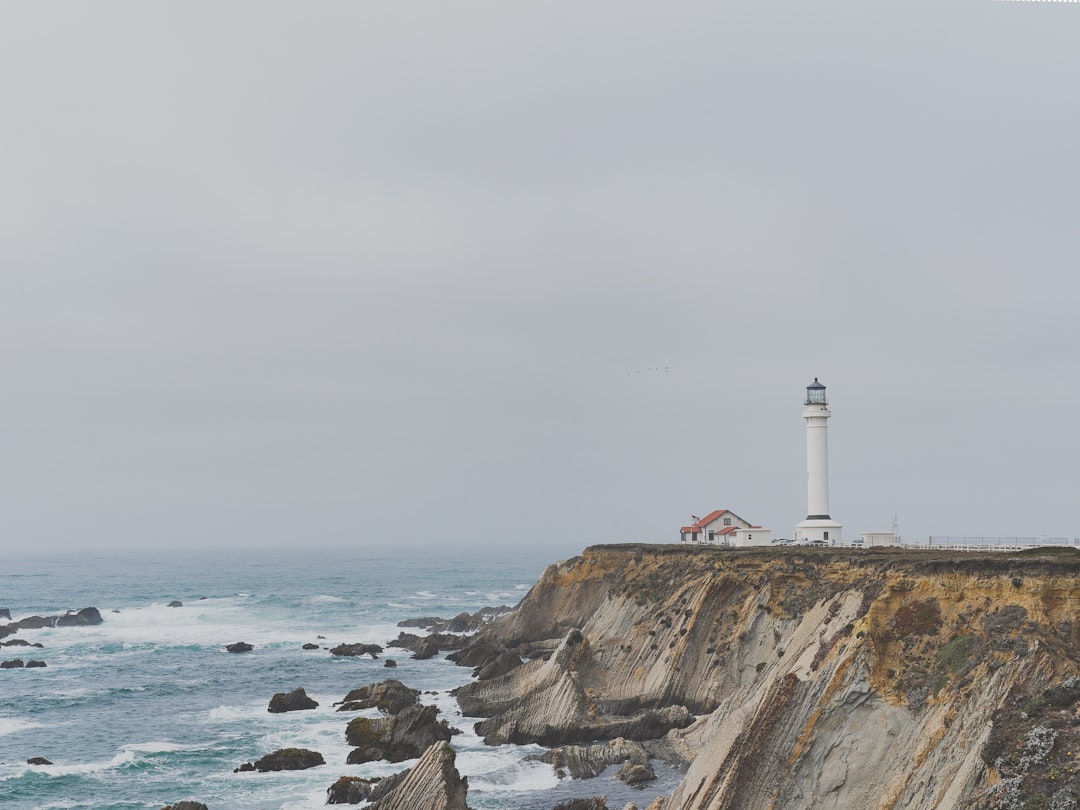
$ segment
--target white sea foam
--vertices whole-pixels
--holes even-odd
[[[254,719],[262,720],[268,715],[266,703],[255,705],[249,704],[242,706],[220,706],[210,710],[206,717],[207,721],[213,723],[232,723],[238,721],[246,721]]]
[[[32,728],[41,727],[40,723],[19,718],[0,717],[0,736],[4,736]]]
[[[52,776],[64,776],[97,773],[117,768],[135,761],[137,754],[133,751],[121,751],[107,761],[67,765],[57,765],[35,766],[36,770]]]
[[[469,775],[469,792],[504,794],[546,790],[554,787],[560,783],[551,765],[545,763],[522,761],[515,752],[500,749],[490,752],[460,752],[455,760],[458,771]]]
[[[396,637],[398,630],[394,624],[384,623],[362,626],[337,627],[320,625],[316,616],[302,616],[268,619],[259,614],[260,608],[230,598],[201,600],[177,609],[158,604],[106,614],[101,625],[82,628],[72,634],[67,628],[45,629],[36,631],[52,650],[60,652],[75,646],[79,648],[78,661],[80,665],[93,662],[98,653],[88,647],[118,644],[126,654],[139,654],[147,647],[223,646],[242,640],[259,647],[281,644],[300,644],[310,641],[317,635],[336,636],[342,641],[380,642]],[[335,604],[344,598],[324,595],[313,599]],[[118,653],[103,649],[100,655],[113,660]],[[347,630],[349,638],[341,638]]]
[[[198,750],[202,746],[186,745],[165,741],[149,741],[151,742],[127,744],[121,747],[123,751],[138,753],[161,753],[188,750]]]
[[[340,603],[346,601],[344,597],[332,595],[321,594],[310,597],[305,601],[316,604],[323,603]]]

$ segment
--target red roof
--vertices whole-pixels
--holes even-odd
[[[697,525],[702,526],[707,525],[730,511],[725,509],[721,509],[713,512],[698,521]]]

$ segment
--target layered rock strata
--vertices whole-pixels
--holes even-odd
[[[417,763],[402,775],[385,780],[372,795],[373,801],[368,810],[469,810],[467,803],[468,782],[467,777],[462,777],[455,766],[455,753],[451,747],[441,742],[432,745],[424,752]]]
[[[538,742],[549,745],[621,737],[641,740],[664,735],[646,744],[650,751],[687,764],[687,775],[663,810],[751,810],[771,808],[884,808],[914,810],[1004,807],[1003,794],[1018,806],[1067,806],[1080,797],[1080,673],[1080,554],[1067,550],[999,554],[778,548],[735,550],[703,547],[641,546],[590,547],[582,556],[549,568],[515,611],[490,623],[466,647],[497,644],[509,650],[556,649],[547,661],[530,661],[501,676],[469,684],[457,692],[464,714],[487,718],[477,728],[490,742]]]

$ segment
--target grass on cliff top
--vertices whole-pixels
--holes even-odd
[[[967,563],[980,567],[1023,564],[1052,563],[1056,569],[1061,566],[1080,569],[1080,549],[1072,547],[1041,547],[1009,552],[995,551],[961,551],[927,548],[905,548],[881,547],[866,549],[779,545],[766,547],[734,548],[718,546],[671,544],[626,543],[596,545],[586,548],[584,555],[625,554],[640,554],[670,557],[712,555],[750,560],[757,559],[765,561],[789,558],[795,556],[824,562],[833,560],[857,563]],[[1064,567],[1059,572],[1067,573]]]

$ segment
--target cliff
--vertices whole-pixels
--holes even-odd
[[[465,714],[487,718],[477,728],[489,741],[552,744],[621,737],[645,741],[649,751],[687,765],[685,780],[663,805],[665,810],[784,808],[1070,808],[1080,801],[1080,645],[1080,553],[1068,550],[994,554],[777,548],[735,550],[701,547],[635,545],[590,547],[581,556],[549,567],[515,611],[492,622],[473,643],[500,644],[536,658],[497,678],[467,684],[457,693]]]

